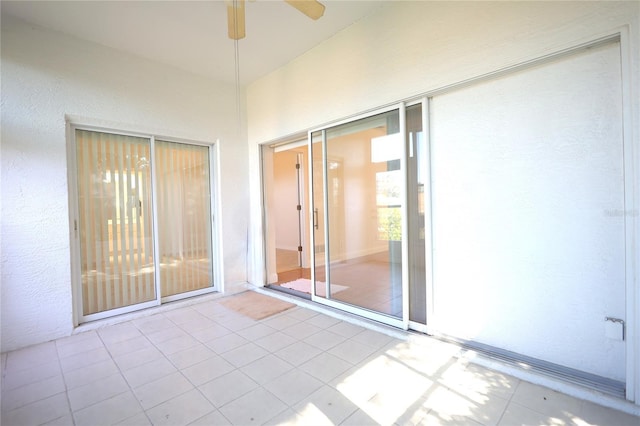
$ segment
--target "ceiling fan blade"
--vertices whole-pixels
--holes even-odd
[[[295,8],[310,18],[316,20],[323,16],[325,8],[323,4],[318,1],[314,0],[285,0],[288,4]]]
[[[233,1],[228,1],[227,3],[228,37],[236,41],[245,37],[245,0],[235,0]]]

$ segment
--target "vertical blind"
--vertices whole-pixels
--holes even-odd
[[[164,141],[154,141],[155,163],[151,164],[152,140],[147,138],[76,129],[75,133],[78,192],[82,309],[85,316],[163,298],[213,286],[212,269],[210,170],[208,147]],[[154,201],[156,208],[158,254],[154,255]],[[160,296],[156,290],[156,271],[160,271]],[[152,197],[152,169],[155,177],[154,193]]]
[[[87,315],[152,300],[156,297],[155,288],[151,217],[150,141],[144,138],[81,130],[76,130],[77,177],[78,185],[80,247],[83,314]]]
[[[157,199],[158,209],[158,227],[161,291],[162,297],[210,287],[212,283],[211,254],[211,213],[209,167],[209,156],[208,147],[156,140],[155,147]]]

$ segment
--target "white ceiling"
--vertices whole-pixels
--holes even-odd
[[[226,4],[221,0],[194,1],[9,1],[1,0],[1,14],[14,15],[30,23],[127,52],[215,79],[230,82],[235,81],[234,42],[227,37]],[[246,84],[278,68],[382,6],[384,0],[361,1],[321,0],[326,7],[324,16],[317,21],[313,21],[281,0],[255,0],[246,3],[246,38],[239,41],[240,81]]]

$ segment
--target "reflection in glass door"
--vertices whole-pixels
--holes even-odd
[[[397,319],[403,319],[403,219],[405,174],[403,167],[404,138],[400,127],[400,113],[398,109],[312,133],[314,222],[315,296],[339,302]]]

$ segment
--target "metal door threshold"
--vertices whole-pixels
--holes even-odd
[[[473,351],[501,361],[512,366],[525,370],[539,373],[574,384],[587,387],[594,390],[613,396],[624,399],[626,391],[626,387],[624,382],[618,381],[549,362],[491,346],[476,342],[441,336],[431,336],[440,340],[455,344],[465,349]]]
[[[284,293],[304,299],[309,300],[311,300],[311,294],[306,293],[299,291],[283,287],[277,284],[268,284],[264,286],[266,288]]]

